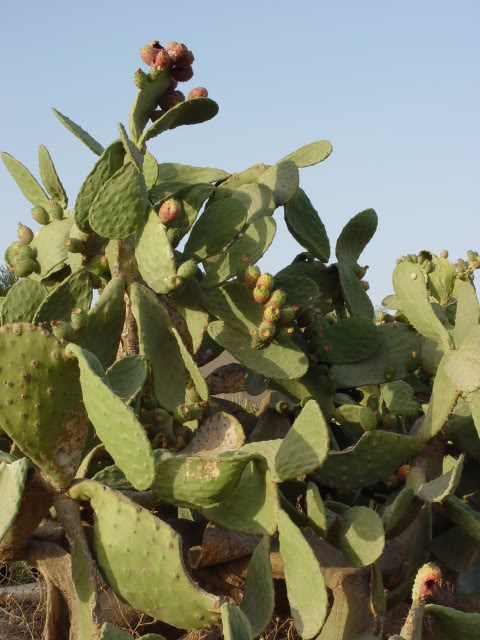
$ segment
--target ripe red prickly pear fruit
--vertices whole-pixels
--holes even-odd
[[[140,56],[144,63],[151,66],[154,63],[158,53],[162,48],[158,41],[154,41],[149,44],[144,46],[140,51]]]
[[[263,273],[260,277],[257,282],[257,287],[263,287],[269,290],[270,292],[273,288],[274,284],[274,278],[271,274],[267,273]]]
[[[197,262],[193,259],[191,259],[181,264],[177,271],[177,275],[186,280],[191,278],[195,276],[197,272]]]
[[[406,464],[402,465],[401,465],[397,471],[397,474],[401,481],[405,483],[410,470],[410,465]]]
[[[176,42],[177,41],[173,41],[168,43],[166,49],[171,59],[175,63],[177,63],[187,54],[188,50],[187,46],[185,44]]]
[[[254,289],[261,274],[260,268],[256,265],[250,265],[245,269],[244,276],[245,283],[249,289]]]
[[[159,99],[159,105],[165,112],[181,102],[185,101],[185,95],[180,90],[176,90],[165,94]]]
[[[190,65],[192,65],[195,59],[192,51],[187,49],[186,53],[183,56],[179,62],[183,64]]]
[[[21,244],[26,245],[30,244],[33,239],[34,235],[33,231],[28,227],[19,222],[18,227],[17,236]]]
[[[153,123],[155,122],[165,114],[165,111],[161,110],[156,110],[151,114],[150,118]]]
[[[188,94],[188,99],[192,99],[200,97],[208,97],[208,90],[204,87],[198,87],[191,89],[189,93]]]
[[[170,64],[171,60],[169,54],[165,49],[158,50],[158,52],[152,66],[158,69],[163,70],[168,68]]]
[[[48,213],[44,207],[39,206],[35,206],[31,211],[33,219],[38,223],[44,225],[48,224],[49,220],[49,216]]]
[[[160,207],[158,213],[160,221],[164,224],[168,224],[176,220],[181,213],[182,206],[180,201],[174,198],[168,198]]]
[[[148,76],[142,69],[138,68],[135,73],[134,76],[134,83],[137,88],[141,90],[145,87],[148,82]]]
[[[173,92],[173,91],[177,89],[178,83],[178,81],[173,78],[171,78],[170,83],[167,89],[167,93]]]
[[[272,305],[281,308],[285,305],[287,298],[287,294],[284,290],[280,289],[275,289],[277,290],[273,291],[268,305]]]
[[[194,75],[192,65],[181,65],[177,65],[173,68],[172,73],[172,77],[176,80],[180,82],[186,82],[190,80]]]
[[[270,297],[270,290],[264,287],[256,286],[255,287],[253,291],[253,296],[255,301],[260,304],[266,304],[268,301]]]
[[[271,323],[275,323],[279,320],[281,312],[280,308],[276,306],[273,306],[269,304],[269,306],[265,307],[263,316],[265,321]]]

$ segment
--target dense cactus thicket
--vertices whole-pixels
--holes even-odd
[[[54,109],[58,120],[97,155],[72,207],[47,148],[39,148],[39,182],[15,157],[3,152],[3,163],[32,207],[36,233],[22,223],[4,258],[18,280],[1,300],[0,357],[0,563],[24,560],[44,574],[48,591],[46,639],[63,638],[67,618],[70,640],[127,639],[141,612],[158,622],[144,638],[178,638],[187,630],[199,630],[197,636],[247,640],[263,634],[274,616],[292,617],[297,634],[305,639],[342,640],[385,638],[462,640],[480,636],[480,411],[480,311],[472,279],[480,261],[475,251],[453,265],[446,252],[423,251],[400,258],[393,274],[393,293],[383,300],[384,311],[375,317],[360,256],[377,229],[377,214],[369,208],[347,222],[336,242],[333,261],[327,232],[312,202],[299,185],[299,170],[326,160],[333,149],[327,140],[305,145],[270,166],[259,163],[237,173],[158,160],[148,150],[149,141],[168,130],[213,119],[219,108],[202,86],[190,90],[187,100],[177,85],[192,78],[193,55],[184,44],[154,42],[140,50],[149,72],[135,72],[136,94],[127,129],[120,123],[119,136],[105,148],[77,124]],[[282,214],[291,236],[305,251],[274,276],[255,266],[272,244]],[[219,396],[242,391],[259,397],[256,414]],[[233,358],[205,378],[201,368],[225,351]]]

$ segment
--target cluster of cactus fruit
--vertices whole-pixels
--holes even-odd
[[[135,73],[136,96],[129,116],[129,132],[120,124],[118,138],[105,148],[75,122],[54,110],[61,123],[99,157],[78,193],[73,211],[47,148],[40,146],[40,183],[18,160],[3,152],[4,164],[31,205],[37,232],[20,223],[17,239],[4,254],[8,267],[19,279],[1,300],[0,355],[0,563],[24,558],[46,575],[51,616],[67,601],[71,640],[132,638],[120,625],[141,613],[151,617],[167,638],[178,638],[178,629],[208,629],[222,624],[225,639],[250,639],[265,633],[275,611],[291,615],[299,637],[318,640],[480,638],[479,590],[480,558],[480,311],[473,280],[479,254],[469,251],[467,262],[426,251],[400,258],[393,274],[394,294],[387,296],[376,319],[358,259],[377,229],[377,214],[369,208],[349,220],[335,243],[336,261],[330,264],[330,241],[317,211],[299,184],[299,169],[323,162],[333,150],[327,140],[305,145],[271,166],[260,163],[232,175],[220,169],[157,161],[147,149],[147,141],[171,129],[210,120],[219,109],[202,88],[193,89],[186,101],[175,83],[191,79],[193,56],[184,44],[152,42],[140,51],[150,71]],[[256,266],[275,238],[277,208],[283,207],[286,227],[304,251],[273,277]],[[241,390],[262,399],[255,415],[221,395]],[[456,587],[443,604],[430,602],[440,585],[440,567],[444,567]],[[205,379],[202,367],[225,351],[238,363],[221,366]],[[403,625],[389,612],[405,601],[412,605]],[[286,612],[280,582],[285,584],[290,610]],[[233,565],[236,581],[221,580]]]

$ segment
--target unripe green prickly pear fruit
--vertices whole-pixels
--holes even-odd
[[[432,269],[432,265],[431,261],[427,260],[425,260],[425,261],[422,265],[422,267],[424,271],[426,274],[430,273]]]
[[[190,259],[180,265],[177,271],[177,275],[185,280],[187,280],[195,276],[197,272],[197,264],[194,259]]]
[[[275,335],[276,331],[276,327],[274,323],[267,321],[263,321],[260,325],[258,329],[258,335],[260,339],[265,342],[271,341]]]
[[[470,264],[472,264],[474,263],[476,259],[475,252],[472,250],[468,250],[467,253],[467,257]]]
[[[33,231],[28,227],[19,222],[18,227],[17,236],[21,244],[26,245],[30,244],[33,239],[34,235]]]
[[[280,308],[284,306],[287,300],[287,293],[282,289],[277,289],[272,292],[272,294],[268,304]]]
[[[178,406],[174,411],[174,419],[178,422],[182,424],[192,419],[192,414],[191,410],[189,406],[185,404]]]
[[[46,207],[51,221],[56,220],[62,220],[64,216],[64,212],[60,204],[50,198],[48,206]]]
[[[248,288],[253,289],[255,288],[258,280],[261,274],[260,268],[256,265],[248,265],[244,272],[244,281]]]
[[[425,255],[421,253],[417,255],[417,263],[421,266],[422,266],[426,259]]]
[[[280,308],[269,304],[269,305],[265,307],[263,315],[265,321],[271,323],[275,323],[279,320],[281,312]]]
[[[257,285],[254,289],[253,292],[253,296],[255,301],[260,304],[266,304],[268,301],[270,297],[270,290],[264,287],[261,287]]]
[[[174,274],[176,275],[165,276],[164,279],[166,283],[170,290],[177,290],[181,288],[183,286],[184,282],[184,278],[179,276],[180,275]]]
[[[82,254],[86,253],[86,246],[85,242],[77,238],[69,238],[65,240],[65,245],[69,253],[82,253]]]
[[[148,83],[148,75],[140,68],[138,68],[135,73],[134,76],[134,83],[137,88],[141,90],[145,88],[145,87]]]
[[[298,311],[298,305],[292,305],[290,306],[286,306],[281,309],[280,313],[279,324],[288,326],[294,322],[296,315]]]
[[[31,213],[34,220],[38,223],[42,225],[45,225],[49,223],[49,217],[48,213],[44,207],[38,206],[36,206],[32,209]]]
[[[178,245],[181,239],[181,230],[177,228],[168,228],[167,231],[167,237],[171,246],[174,248]]]
[[[289,339],[293,336],[295,332],[295,328],[292,326],[277,326],[276,332],[275,336],[280,340],[284,339]]]
[[[191,89],[189,93],[188,94],[188,100],[193,99],[201,97],[208,97],[208,90],[204,87],[198,87]]]
[[[13,273],[18,277],[27,277],[33,273],[37,273],[40,271],[40,267],[39,263],[35,260],[31,258],[19,258],[15,263],[13,267]]]
[[[361,280],[360,283],[365,291],[368,291],[370,287],[368,282],[364,280]]]
[[[14,241],[7,249],[5,253],[5,260],[10,266],[14,266],[18,261],[25,259],[30,259],[34,260],[36,256],[35,252],[32,247],[28,244],[23,244],[18,241]]]
[[[449,254],[448,252],[449,251],[445,249],[440,252],[439,257],[443,259],[447,259]]]
[[[417,352],[412,352],[406,364],[406,368],[409,373],[412,373],[416,371],[421,365],[421,360],[418,356]]]
[[[95,256],[88,260],[84,257],[83,259],[85,268],[91,273],[99,277],[106,273],[109,269],[108,259],[102,254],[98,254],[100,255]]]
[[[188,64],[177,64],[172,70],[172,77],[176,80],[180,82],[186,82],[190,80],[194,75],[192,66]]]
[[[74,331],[78,331],[82,329],[87,326],[88,320],[88,313],[81,308],[77,307],[72,310],[71,316],[71,320],[70,324]]]
[[[299,327],[305,327],[311,323],[314,319],[316,317],[316,313],[313,308],[309,307],[305,307],[300,313],[297,319],[297,323]]]
[[[74,342],[76,338],[75,333],[71,325],[67,322],[59,320],[55,320],[50,322],[51,326],[53,335],[58,339],[65,340],[70,342]]]
[[[271,274],[267,273],[263,273],[259,278],[257,282],[257,287],[263,287],[269,290],[270,292],[273,288],[274,284],[274,278]]]
[[[168,224],[176,220],[181,213],[182,207],[181,202],[175,198],[170,198],[161,204],[158,213],[160,221],[164,224]]]
[[[389,365],[387,365],[384,369],[384,374],[385,378],[389,381],[392,380],[395,374],[395,369],[393,366]]]
[[[464,260],[460,258],[457,261],[456,266],[459,273],[463,273],[466,270],[467,266]]]

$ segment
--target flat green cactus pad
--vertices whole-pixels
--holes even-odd
[[[230,530],[253,534],[272,535],[276,532],[276,516],[279,504],[276,486],[272,481],[270,472],[260,469],[256,462],[252,461],[247,464],[237,485],[232,494],[219,505],[206,509],[199,509],[200,513],[206,518],[218,525]]]
[[[129,138],[126,130],[123,124],[119,123],[118,127],[120,136],[125,152],[126,157],[131,164],[138,170],[136,171],[142,171],[143,167],[144,157],[137,147]],[[148,191],[148,185],[147,188]]]
[[[290,160],[283,160],[271,166],[263,172],[258,179],[258,183],[268,186],[273,193],[276,206],[284,205],[290,202],[297,192],[299,188],[299,175],[298,168],[294,162]]]
[[[459,348],[455,351],[449,354],[448,362],[445,365],[445,372],[450,378],[456,387],[466,394],[474,392],[480,388],[480,325],[474,325],[470,332],[464,338]]]
[[[69,118],[52,107],[52,111],[59,121],[74,135],[79,139],[95,154],[101,156],[104,150],[101,144],[96,141],[92,136],[81,127]]]
[[[376,512],[369,508],[360,506],[349,509],[340,517],[340,546],[346,559],[354,566],[359,567],[366,566],[373,563],[379,558],[383,551],[385,543],[385,535],[381,518]]]
[[[129,116],[129,127],[132,140],[137,144],[143,131],[153,112],[156,108],[160,99],[166,92],[171,81],[171,74],[166,70],[157,74],[155,78],[149,76],[148,81],[142,89],[140,89],[132,105]]]
[[[479,303],[475,289],[472,283],[463,281],[458,279],[455,284],[453,294],[456,298],[457,302],[457,310],[455,324],[455,342],[458,347],[471,331],[474,326],[479,324],[480,320],[480,308]]]
[[[80,381],[82,388],[84,405],[90,420],[94,426],[97,434],[120,469],[124,472],[127,479],[137,490],[144,490],[149,488],[153,482],[155,471],[153,452],[145,431],[133,412],[111,389],[102,367],[96,356],[76,345],[69,344],[66,351],[69,357],[77,358],[80,369]]]
[[[250,461],[251,457],[247,454],[227,453],[208,456],[207,452],[202,455],[173,454],[167,451],[159,449],[155,451],[155,477],[151,490],[162,500],[181,506],[196,508],[207,508],[224,502],[233,492],[239,481],[246,466]]]
[[[248,211],[240,201],[233,199],[223,199],[208,206],[193,226],[184,248],[184,257],[190,257],[194,256],[200,259],[204,259],[217,253],[236,237],[244,225]]]
[[[429,295],[425,281],[424,273],[418,264],[407,262],[400,262],[393,273],[393,284],[395,293],[401,304],[403,312],[417,331],[426,337],[439,342],[444,349],[450,349],[453,343],[447,331],[438,318],[433,309],[429,299]]]
[[[171,330],[175,338],[186,369],[190,375],[196,390],[202,400],[207,401],[209,396],[209,392],[207,384],[202,374],[193,357],[186,347],[177,329],[172,325]]]
[[[93,307],[88,314],[88,320],[86,328],[79,331],[78,342],[81,346],[95,354],[104,368],[109,367],[115,360],[124,324],[126,312],[124,296],[125,296],[125,282],[123,277],[113,277],[107,284]]]
[[[116,394],[128,405],[141,393],[147,376],[148,367],[146,358],[138,355],[130,355],[116,361],[106,372],[106,376],[109,384]]]
[[[317,356],[319,361],[333,364],[345,364],[360,361],[372,355],[377,349],[379,345],[380,339],[379,333],[375,324],[366,318],[362,317],[351,317],[339,321],[325,329],[322,342],[324,346],[317,351]]]
[[[458,460],[449,471],[420,486],[415,493],[417,497],[426,502],[432,503],[437,502],[443,502],[447,497],[455,492],[460,480],[463,468],[464,454],[461,454]]]
[[[0,543],[13,524],[20,508],[26,481],[29,462],[27,458],[22,458],[9,464],[5,462],[0,462],[0,495],[2,495],[2,509],[0,513]]]
[[[319,140],[303,146],[290,153],[279,162],[288,160],[294,162],[298,168],[302,168],[312,166],[321,162],[328,158],[333,149],[331,143],[326,140]]]
[[[393,473],[402,464],[422,450],[422,443],[415,438],[384,431],[368,431],[360,439],[357,444],[342,451],[330,451],[322,467],[313,475],[320,483],[340,488],[359,488],[373,484]]]
[[[254,638],[258,636],[265,630],[269,623],[273,614],[275,602],[275,595],[270,558],[270,538],[266,536],[259,542],[252,555],[248,565],[247,577],[245,582],[244,591],[240,607],[250,622]]]
[[[1,312],[1,324],[11,324],[17,322],[31,322],[39,306],[45,297],[47,292],[46,288],[39,282],[26,278],[24,278],[15,283],[7,293],[2,305]]]
[[[141,285],[133,283],[130,288],[130,296],[133,312],[138,325],[140,353],[148,358],[152,368],[155,395],[158,402],[161,406],[172,412],[180,405],[185,402],[185,389],[187,380],[185,366],[176,340],[171,331],[171,321],[168,313],[155,294]]]
[[[335,378],[335,382],[337,389],[355,388],[359,386],[378,384],[386,382],[385,373],[386,367],[392,367],[394,381],[408,376],[407,364],[413,352],[420,353],[421,337],[405,324],[392,323],[377,327],[380,338],[379,346],[374,354],[359,362],[345,365],[335,365],[331,367],[330,372]]]
[[[2,151],[1,156],[5,166],[20,189],[25,198],[31,202],[35,206],[44,206],[49,204],[49,198],[38,182],[25,166],[8,153]]]
[[[117,627],[110,623],[104,623],[101,628],[99,640],[133,640],[133,636],[126,631]],[[150,633],[141,636],[142,640],[165,640],[165,638],[159,634]]]
[[[199,588],[186,573],[183,564],[180,535],[164,522],[119,493],[93,481],[84,481],[70,489],[70,495],[75,499],[89,499],[95,513],[93,546],[97,562],[107,582],[118,596],[134,608],[162,621],[181,628],[196,629],[210,626],[219,622],[221,601],[217,596],[211,595]]]
[[[434,604],[427,604],[425,607],[425,613],[432,619],[434,633],[440,632],[445,640],[472,640],[480,635],[480,614],[476,613],[466,613],[452,608]]]
[[[190,125],[205,122],[213,118],[218,112],[219,108],[217,103],[209,98],[200,97],[179,103],[170,109],[145,131],[138,141],[139,149],[149,140],[167,131],[183,125]]]
[[[143,222],[148,202],[148,194],[143,176],[130,162],[122,166],[114,175],[105,182],[98,192],[90,208],[89,215],[89,222],[92,229],[102,237],[112,239],[124,239],[136,232]]]
[[[230,174],[220,169],[208,167],[200,167],[176,163],[160,163],[158,166],[158,182],[179,182],[192,184],[205,183],[211,183],[223,180],[229,177]]]
[[[15,442],[21,451],[52,478],[62,488],[68,486],[80,463],[88,425],[81,402],[82,398],[77,365],[66,358],[64,344],[57,340],[44,329],[25,323],[3,326],[0,330],[0,352],[2,356],[2,382],[0,386],[0,425]]]
[[[226,601],[221,608],[223,631],[223,636],[225,640],[253,640],[254,637],[249,619],[240,607]]]
[[[370,319],[374,319],[374,308],[366,292],[363,288],[358,278],[348,264],[340,262],[335,265],[337,270],[342,293],[346,307],[351,316],[362,316]]]
[[[298,528],[290,519],[285,512],[280,510],[278,514],[278,522],[280,545],[280,552],[283,560],[287,593],[293,620],[298,633],[307,640],[318,635],[326,619],[328,606],[328,597],[324,579],[318,562],[312,549]]]
[[[220,320],[209,324],[208,330],[209,335],[224,348],[228,350],[236,359],[250,369],[268,378],[283,379],[294,379],[302,377],[308,371],[308,358],[293,342],[280,344],[273,342],[265,348],[260,350],[251,349],[251,340],[249,336],[229,326]]]
[[[329,436],[328,427],[322,412],[316,401],[312,399],[307,402],[289,430],[281,445],[275,458],[275,470],[281,481],[292,479],[300,475],[306,474],[320,467],[327,456],[329,445]]]
[[[284,290],[287,294],[287,305],[297,305],[301,307],[307,306],[313,303],[319,296],[319,288],[313,279],[302,276],[294,276],[282,275],[275,278],[275,286]]]
[[[225,252],[220,255],[218,259],[207,268],[206,276],[202,281],[202,287],[207,288],[215,286],[227,280],[241,271],[246,264],[252,264],[257,262],[264,254],[271,244],[275,236],[276,230],[276,223],[271,217],[262,217],[248,225],[242,235],[235,239]]]
[[[54,220],[40,229],[35,235],[30,245],[36,252],[36,259],[40,266],[40,274],[32,274],[31,278],[36,279],[42,279],[53,273],[63,267],[68,257],[68,252],[64,242],[69,238],[74,221],[73,217],[66,217],[61,220]]]
[[[183,318],[186,324],[191,337],[192,343],[193,353],[197,353],[202,343],[209,321],[209,316],[204,306],[201,301],[201,291],[200,286],[196,278],[192,278],[183,284],[180,290],[175,292],[173,296],[177,310]]]
[[[323,223],[320,218],[318,213],[303,190],[300,187],[294,196],[285,207],[285,221],[290,232],[300,245],[306,249],[322,262],[328,262],[330,255],[330,243]]]
[[[142,168],[146,184],[147,190],[149,191],[153,188],[156,183],[159,176],[159,165],[155,157],[150,153],[146,151],[144,158],[143,166]]]
[[[448,259],[432,256],[431,265],[431,270],[427,275],[428,289],[429,293],[443,306],[447,304],[452,294],[455,285],[457,272],[455,267]]]
[[[316,484],[309,481],[306,493],[306,499],[307,513],[310,525],[316,533],[326,538],[330,527],[336,519],[336,517],[330,510],[326,508],[322,499],[318,488]]]
[[[40,145],[39,150],[39,169],[41,178],[44,185],[51,197],[65,209],[68,204],[68,200],[67,195],[57,173],[51,157],[47,149],[44,145]]]
[[[398,380],[399,381],[390,382],[384,385],[382,389],[381,398],[391,413],[403,416],[416,416],[420,411],[420,405],[414,398],[414,390],[406,381]]]
[[[176,271],[175,259],[173,250],[168,239],[165,227],[161,224],[153,208],[149,213],[144,223],[137,229],[135,255],[140,273],[147,284],[157,293],[164,294],[169,292],[171,288],[168,282],[168,277],[174,275]]]
[[[34,323],[48,322],[52,320],[61,320],[69,322],[71,318],[71,314],[73,309],[78,307],[84,310],[88,310],[92,301],[93,289],[90,274],[83,268],[72,274],[51,290],[38,307],[33,319]]]
[[[121,140],[116,140],[110,145],[100,154],[101,156],[83,183],[78,193],[75,205],[75,220],[79,229],[87,233],[91,231],[89,220],[89,215],[90,209],[96,196],[105,183],[124,165],[125,150]]]
[[[206,307],[209,312],[230,326],[245,334],[249,335],[259,326],[263,319],[263,307],[255,302],[252,293],[243,283],[237,282],[227,282],[223,286],[206,291],[204,295],[204,302]]]
[[[407,528],[413,521],[417,515],[422,505],[422,500],[415,498],[415,492],[412,488],[404,487],[398,494],[391,504],[386,507],[382,515],[382,519],[385,530],[385,534],[387,538],[395,537]]]
[[[473,509],[464,501],[454,495],[450,495],[443,501],[443,507],[446,514],[452,521],[460,527],[471,537],[480,542],[480,516],[479,512]]]
[[[234,191],[240,188],[241,186],[253,183],[257,183],[261,175],[267,170],[268,166],[262,163],[258,163],[240,172],[232,174],[218,186],[215,195],[215,199],[218,199],[230,197]]]
[[[361,212],[355,216],[346,224],[337,240],[335,252],[338,261],[352,266],[356,264],[361,254],[377,230],[378,218],[376,212],[372,209],[368,209]]]
[[[273,191],[267,185],[252,183],[241,186],[232,192],[232,198],[240,200],[247,210],[247,217],[246,222],[251,223],[263,217],[272,215],[276,207]]]

